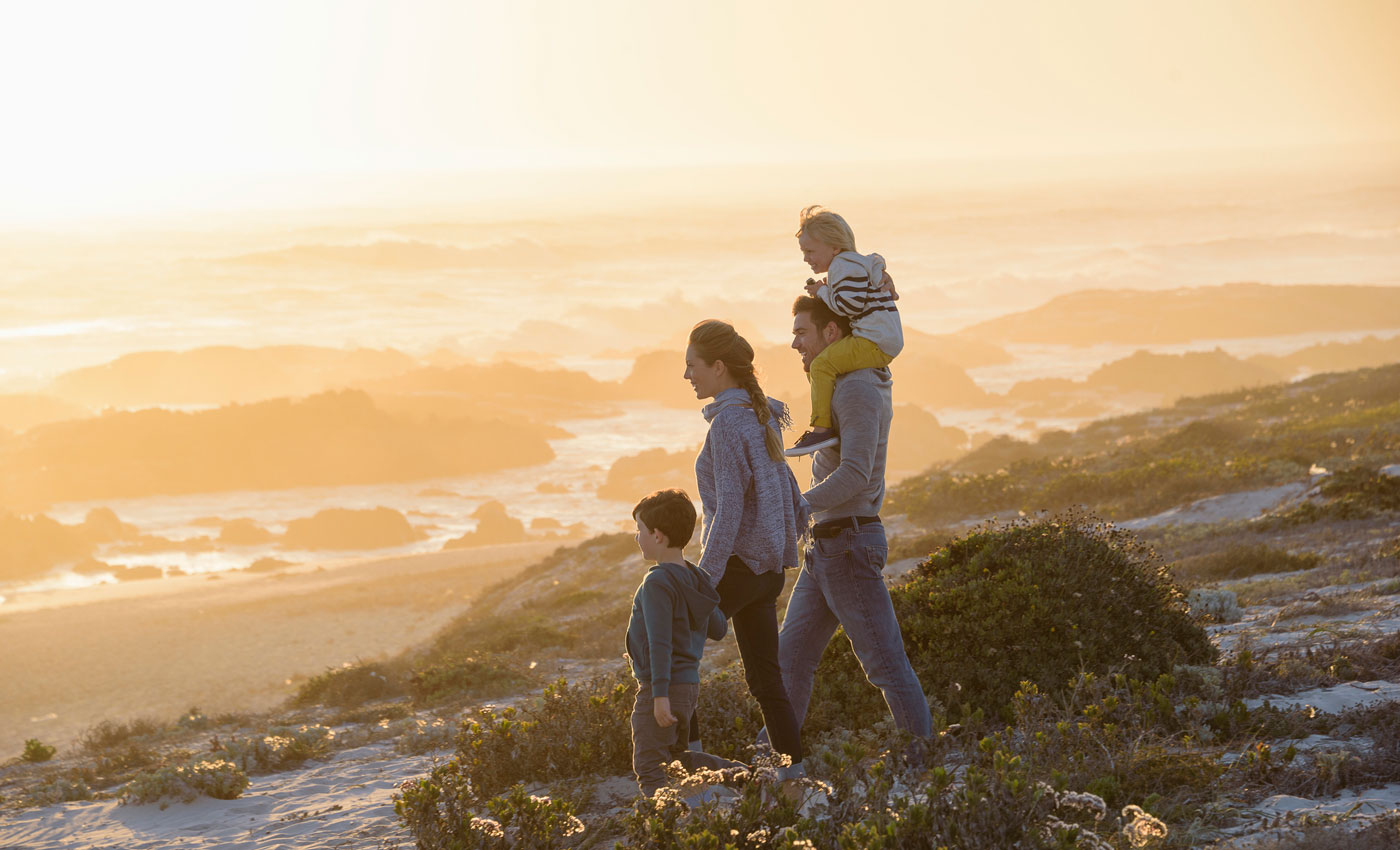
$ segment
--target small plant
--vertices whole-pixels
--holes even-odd
[[[247,775],[234,763],[225,759],[217,759],[184,765],[167,765],[139,774],[120,791],[121,803],[147,804],[173,798],[189,803],[202,794],[217,799],[236,799],[250,785]]]
[[[145,741],[158,735],[162,729],[161,723],[149,718],[136,718],[126,721],[117,721],[105,720],[87,729],[80,738],[79,744],[83,751],[94,755],[133,742]]]
[[[397,676],[384,665],[360,663],[339,668],[331,668],[303,683],[291,701],[294,706],[305,706],[319,704],[341,708],[359,706],[370,701],[403,695],[403,688],[397,681]]]
[[[27,739],[21,758],[24,762],[37,763],[50,761],[56,753],[56,748],[43,743],[38,739]]]
[[[516,667],[489,655],[460,656],[450,655],[420,667],[414,671],[409,682],[409,689],[416,704],[429,705],[455,698],[468,696],[485,697],[503,695],[519,689],[530,682],[530,678]]]
[[[266,735],[229,740],[221,744],[222,755],[242,771],[256,773],[291,769],[299,766],[309,759],[322,757],[330,751],[335,734],[331,729],[320,725],[303,725],[299,727],[279,726],[271,728]]]
[[[1184,559],[1173,565],[1173,574],[1182,580],[1199,583],[1238,579],[1269,573],[1286,573],[1311,569],[1323,563],[1322,555],[1311,552],[1291,552],[1260,543],[1249,545],[1233,544],[1222,550]]]
[[[33,803],[40,806],[66,802],[82,801],[92,799],[93,793],[82,777],[72,778],[59,776],[33,790],[31,797]]]
[[[1196,588],[1190,591],[1187,597],[1187,607],[1195,615],[1216,623],[1234,623],[1243,619],[1243,611],[1234,592],[1220,589]]]

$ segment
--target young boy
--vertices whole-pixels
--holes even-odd
[[[856,252],[853,231],[842,216],[815,205],[802,209],[797,237],[804,260],[815,273],[827,273],[825,280],[807,279],[807,294],[820,299],[837,314],[850,318],[851,334],[826,347],[809,365],[812,407],[811,428],[784,454],[797,457],[836,445],[839,439],[833,428],[831,401],[837,376],[865,368],[886,367],[903,349],[902,325],[894,303],[899,297],[885,271],[885,260],[878,254],[863,255]]]
[[[632,510],[637,529],[636,539],[645,560],[654,561],[636,591],[626,639],[627,653],[639,686],[631,719],[634,771],[642,793],[650,795],[667,784],[665,766],[682,755],[688,740],[688,723],[698,700],[699,664],[706,638],[721,639],[727,631],[725,618],[718,607],[718,594],[699,569],[685,560],[682,551],[693,535],[697,515],[689,496],[680,489],[656,491],[641,500]]]

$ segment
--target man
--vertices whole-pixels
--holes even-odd
[[[918,737],[930,737],[932,723],[927,700],[905,652],[900,630],[882,574],[889,546],[878,514],[883,500],[887,442],[892,415],[891,374],[887,368],[858,370],[838,377],[833,398],[833,417],[841,438],[838,446],[820,450],[813,457],[813,487],[805,494],[816,517],[812,546],[792,591],[779,638],[779,653],[785,686],[800,725],[810,703],[815,671],[825,648],[839,626],[843,628],[870,683],[881,690],[898,728]],[[849,324],[818,299],[804,295],[793,304],[793,349],[800,353],[805,370],[822,350],[849,333]]]

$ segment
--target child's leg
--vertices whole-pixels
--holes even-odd
[[[893,360],[873,342],[865,338],[848,335],[826,347],[810,364],[809,377],[811,386],[812,426],[818,428],[832,428],[831,403],[836,378],[840,375],[865,368],[877,368],[886,366]]]
[[[677,734],[677,725],[665,728],[658,725],[653,714],[653,702],[649,684],[642,683],[637,693],[631,718],[634,773],[643,794],[650,795],[667,784],[665,766],[669,761],[670,751],[676,740]]]

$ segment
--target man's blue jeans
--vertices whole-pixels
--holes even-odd
[[[932,722],[926,697],[908,659],[887,586],[882,575],[888,552],[883,525],[873,523],[840,532],[836,537],[815,538],[790,597],[779,638],[779,653],[785,687],[799,724],[805,719],[820,658],[839,625],[843,628],[870,683],[881,690],[897,727],[921,738],[932,735]]]

